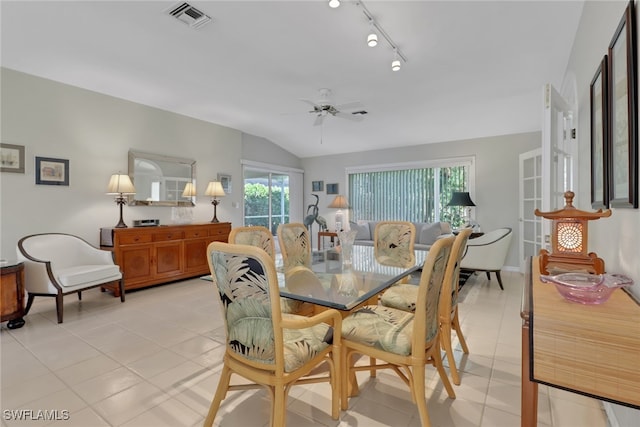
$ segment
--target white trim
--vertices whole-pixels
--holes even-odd
[[[614,407],[612,403],[604,401],[602,401],[602,405],[607,418],[608,423],[609,427],[621,427],[616,417]]]
[[[287,166],[273,164],[253,161],[247,160],[242,159],[240,162],[242,166],[247,166],[251,168],[261,170],[273,172],[273,171],[284,172],[292,172],[297,173],[304,174],[304,170]]]

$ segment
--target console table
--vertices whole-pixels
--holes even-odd
[[[532,427],[537,425],[538,384],[543,384],[634,408],[640,410],[640,373],[637,368],[640,343],[640,306],[632,297],[622,290],[616,290],[607,302],[600,305],[584,305],[567,301],[557,292],[554,285],[540,282],[538,256],[530,260],[525,280],[521,310],[522,326],[521,427]]]
[[[125,291],[202,275],[209,274],[209,269],[206,254],[207,246],[214,241],[227,242],[231,227],[231,223],[207,223],[205,224],[195,224],[123,228],[115,228],[111,230],[112,236],[112,246],[101,245],[101,249],[113,250],[115,261],[123,271]],[[119,296],[119,289],[115,286],[107,285],[102,288],[113,290],[115,296]]]

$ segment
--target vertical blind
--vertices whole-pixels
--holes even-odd
[[[459,165],[457,166],[416,168],[411,169],[354,172],[348,173],[349,191],[349,199],[352,221],[367,220],[373,221],[388,220],[399,220],[415,222],[425,222],[448,221],[455,227],[462,224],[464,213],[461,207],[446,207],[454,191],[469,191],[469,165]]]

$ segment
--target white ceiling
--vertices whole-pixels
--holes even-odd
[[[300,157],[306,157],[540,130],[542,87],[547,81],[560,88],[583,5],[583,1],[366,1],[366,6],[408,59],[399,72],[391,71],[392,50],[384,40],[375,48],[366,47],[368,23],[357,2],[345,1],[336,9],[329,8],[326,1],[192,1],[188,2],[213,18],[213,22],[194,30],[163,12],[178,2],[136,1],[1,1],[2,66],[238,129],[268,139]],[[356,122],[329,116],[322,126],[313,126],[315,118],[301,98],[317,100],[319,88],[331,88],[336,105],[359,100],[368,112],[363,121]]]

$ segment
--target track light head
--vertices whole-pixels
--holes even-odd
[[[401,67],[401,63],[398,59],[394,59],[392,62],[391,67],[393,71],[399,71]]]
[[[378,37],[376,33],[374,32],[372,32],[368,35],[367,40],[367,44],[369,47],[373,47],[377,46],[378,42]]]
[[[340,6],[340,1],[338,0],[329,0],[329,6],[332,8],[336,8]]]

